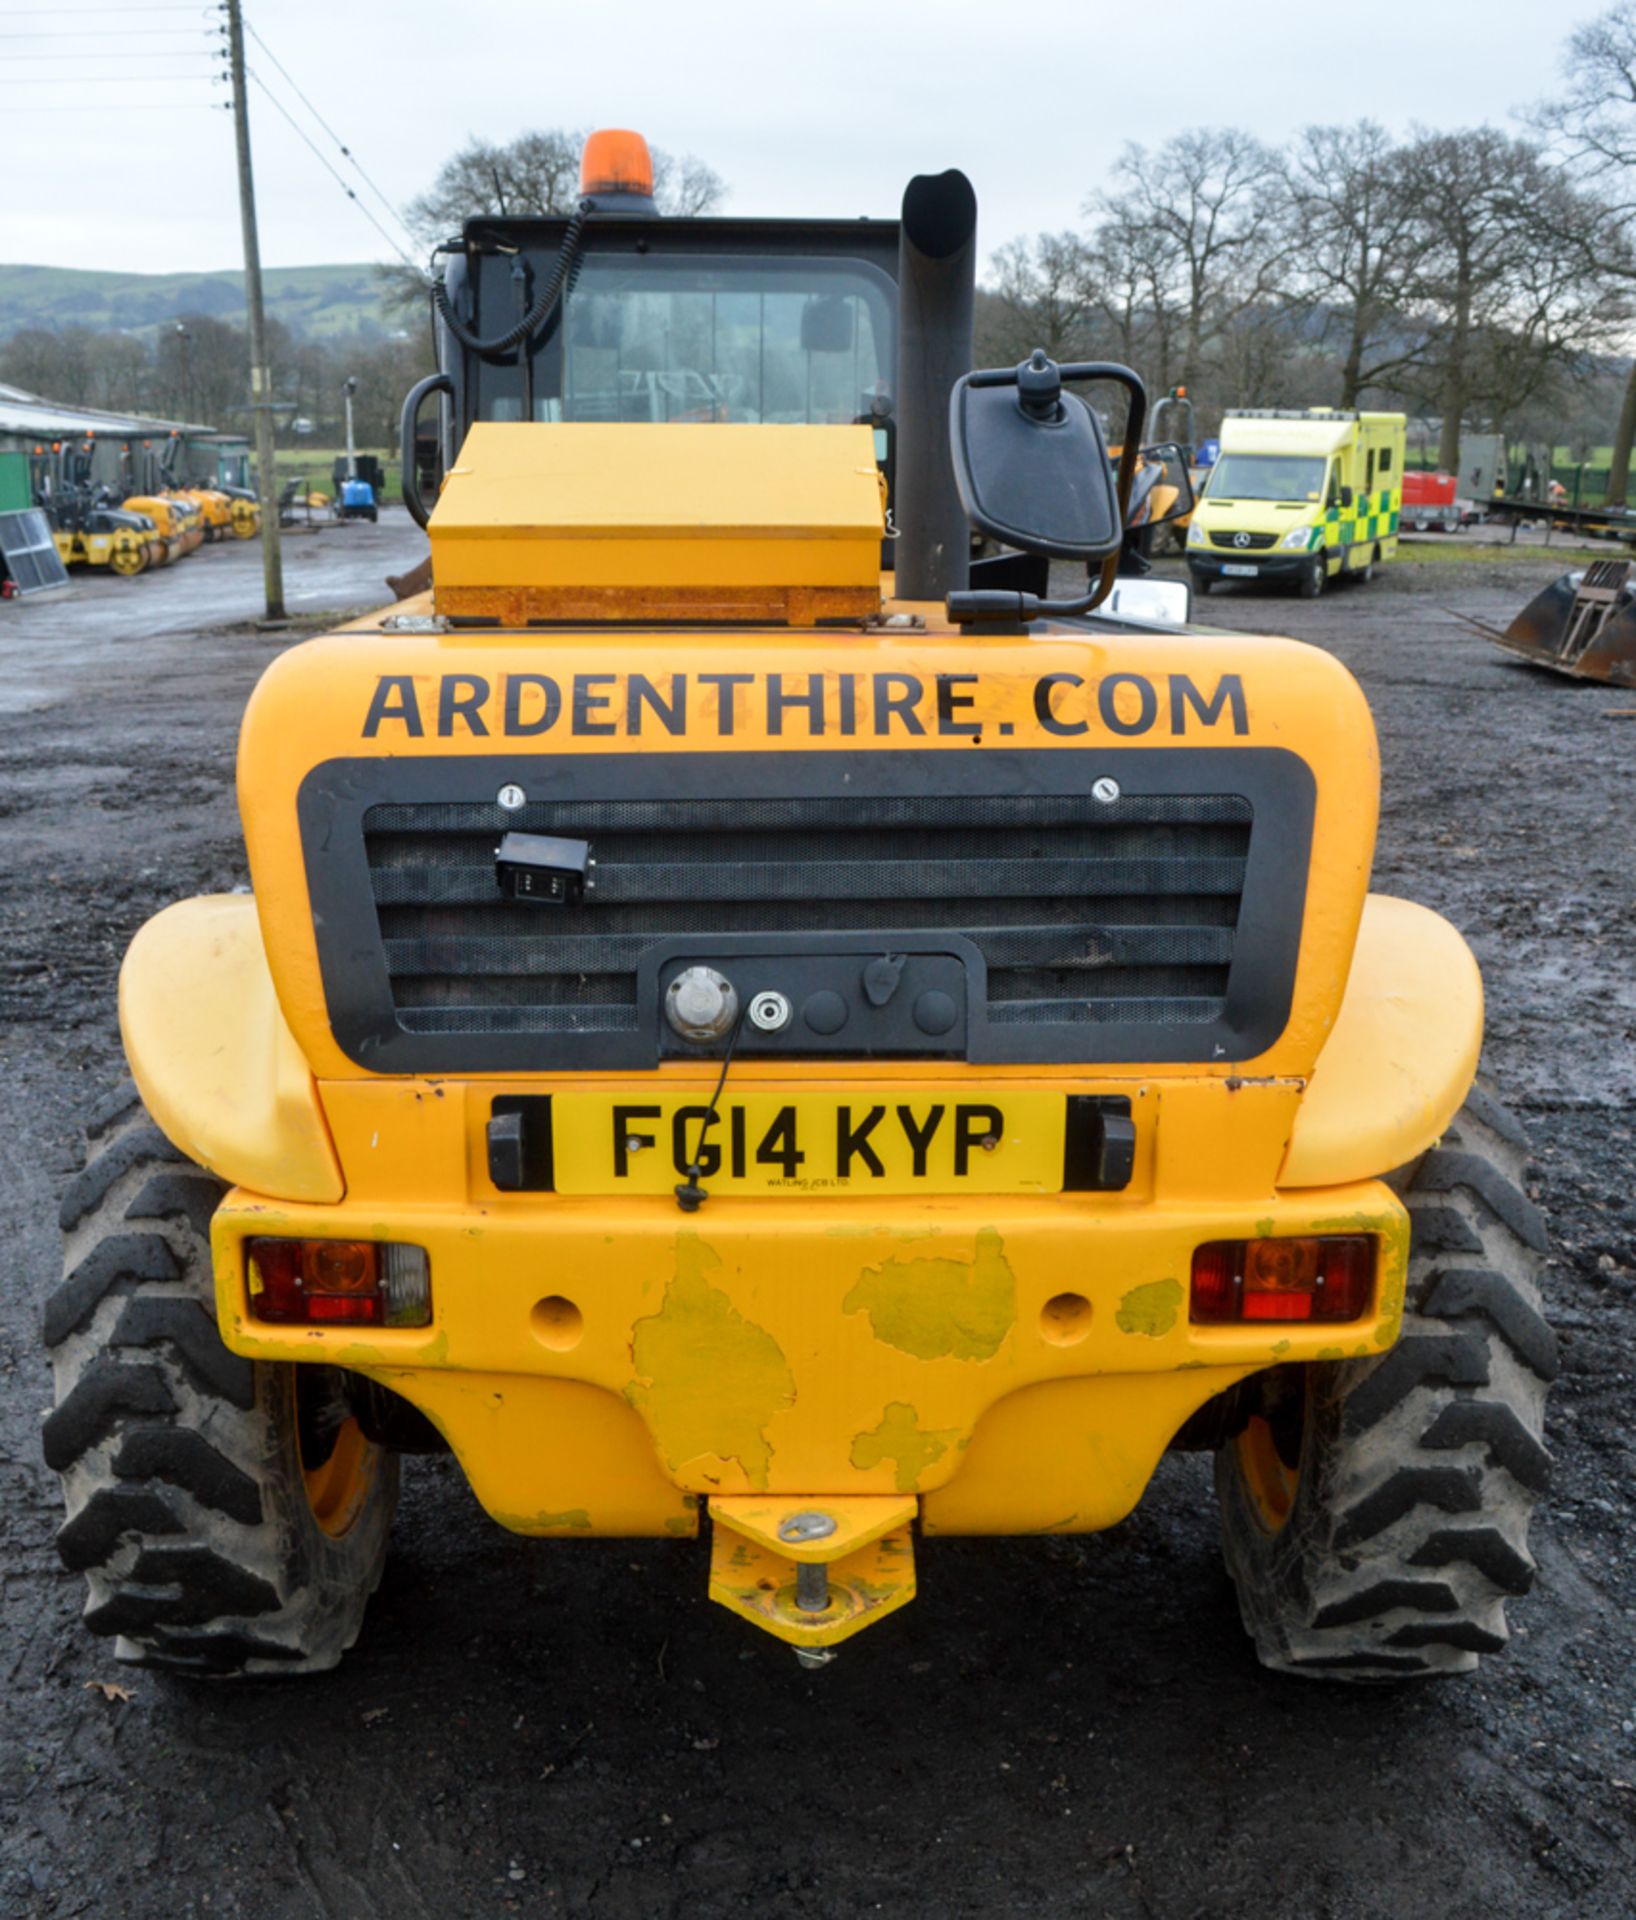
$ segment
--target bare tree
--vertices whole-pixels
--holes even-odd
[[[249,358],[245,330],[205,314],[188,313],[158,330],[152,362],[152,390],[155,407],[167,417],[209,422],[227,420],[242,401],[248,382]]]
[[[1340,356],[1338,405],[1355,408],[1364,392],[1417,362],[1424,350],[1424,338],[1406,319],[1407,295],[1413,276],[1415,205],[1405,186],[1401,156],[1390,136],[1375,121],[1363,120],[1349,126],[1306,127],[1289,158],[1287,176],[1292,210],[1301,235],[1294,276],[1323,344],[1335,342]]]
[[[1099,238],[1126,252],[1144,248],[1161,281],[1157,304],[1171,304],[1177,311],[1180,340],[1180,378],[1190,387],[1196,386],[1208,347],[1245,312],[1273,293],[1293,246],[1287,220],[1288,203],[1279,156],[1244,131],[1228,128],[1181,133],[1156,150],[1128,145],[1114,168],[1122,190],[1093,196],[1087,210],[1102,216]],[[1151,247],[1153,237],[1165,243],[1165,254],[1157,257]]]
[[[1457,467],[1461,422],[1478,395],[1477,348],[1484,335],[1507,325],[1513,288],[1528,268],[1540,231],[1532,211],[1552,179],[1539,149],[1530,143],[1485,127],[1449,133],[1421,132],[1403,155],[1403,186],[1415,214],[1411,237],[1415,268],[1406,295],[1418,310],[1427,335],[1424,359],[1432,371],[1431,396],[1442,417],[1438,456],[1441,467]]]
[[[1172,297],[1176,249],[1170,235],[1156,228],[1112,220],[1104,222],[1091,247],[1092,267],[1101,287],[1102,322],[1106,343],[1098,349],[1144,371],[1151,387],[1160,392],[1173,385],[1177,348],[1178,312]]]
[[[477,215],[566,217],[579,203],[580,156],[587,135],[584,129],[542,129],[501,144],[474,138],[446,160],[429,188],[409,202],[404,214],[409,229],[428,249],[458,233],[465,219]],[[729,191],[721,176],[696,156],[650,147],[656,205],[669,216],[698,216],[718,209]],[[384,265],[378,270],[384,303],[402,313],[423,305],[430,275],[402,265]]]
[[[717,211],[727,197],[729,190],[721,175],[693,154],[672,155],[664,149],[652,148],[655,200],[660,212],[673,217],[701,216]]]
[[[1617,256],[1636,211],[1636,6],[1625,0],[1577,29],[1570,37],[1563,58],[1564,90],[1535,109],[1534,121],[1582,182],[1602,192],[1603,222],[1588,244],[1607,269],[1618,273]],[[1631,457],[1636,438],[1636,361],[1631,360],[1613,439],[1606,501],[1610,505],[1626,505]]]
[[[445,162],[430,187],[410,202],[406,211],[411,230],[429,245],[458,231],[463,220],[474,215],[546,216],[570,214],[578,204],[580,157],[586,136],[583,130],[551,129],[530,132],[501,145],[474,138]],[[722,178],[694,155],[674,156],[657,147],[652,150],[655,198],[661,212],[673,215],[699,215],[716,209],[728,192]]]
[[[995,253],[992,259],[996,303],[984,328],[984,351],[1004,359],[1020,360],[1037,345],[1057,359],[1087,357],[1094,351],[1094,320],[1101,307],[1100,286],[1092,253],[1084,240],[1070,231],[1016,239]]]
[[[0,347],[0,379],[32,393],[67,405],[89,405],[92,388],[88,349],[92,336],[85,328],[73,327],[58,331],[38,327],[21,329]]]
[[[94,334],[87,348],[89,387],[88,404],[101,410],[139,412],[153,409],[151,356],[147,342],[132,333],[104,332]]]

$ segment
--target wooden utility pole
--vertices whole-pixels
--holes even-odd
[[[285,619],[281,546],[274,453],[273,402],[266,348],[265,320],[250,145],[241,0],[226,0],[229,50],[241,215],[250,355],[250,402],[256,444],[266,611],[267,620]]]

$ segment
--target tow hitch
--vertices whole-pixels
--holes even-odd
[[[858,1496],[850,1497],[771,1500],[761,1497],[719,1497],[708,1502],[713,1525],[710,1597],[791,1645],[804,1666],[826,1665],[837,1644],[906,1604],[916,1594],[911,1526],[918,1506],[914,1496]]]

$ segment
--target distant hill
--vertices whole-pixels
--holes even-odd
[[[58,329],[78,324],[97,330],[150,331],[174,321],[180,313],[203,313],[229,322],[243,322],[243,271],[137,274],[18,264],[0,264],[0,341],[31,326]],[[403,325],[382,311],[380,270],[370,262],[264,270],[266,310],[300,338],[375,337]]]

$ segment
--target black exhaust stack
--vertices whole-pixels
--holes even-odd
[[[969,528],[956,486],[950,457],[949,408],[953,384],[973,366],[977,198],[965,173],[953,168],[937,176],[918,175],[909,182],[902,203],[899,263],[899,320],[895,521],[900,533],[894,547],[896,597],[934,602],[969,585]]]

